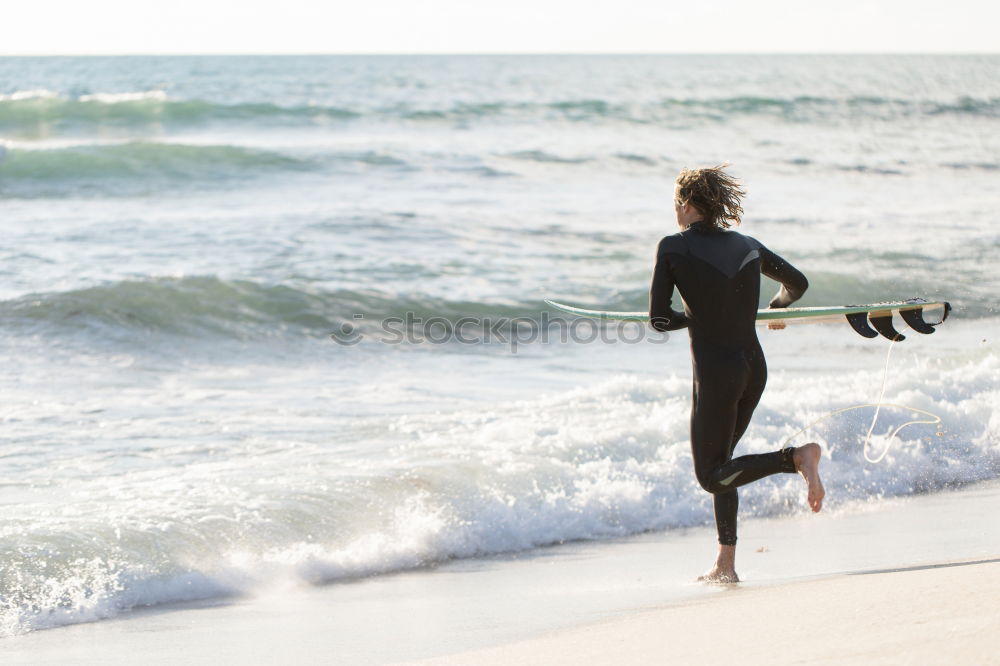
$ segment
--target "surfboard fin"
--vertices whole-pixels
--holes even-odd
[[[923,317],[923,308],[917,308],[905,310],[900,310],[899,313],[909,327],[918,332],[925,334],[930,334],[934,332],[935,328],[946,320],[951,310],[951,306],[949,302],[943,302],[943,308],[940,321],[932,323],[926,321]],[[912,299],[907,303],[925,303],[924,299]]]
[[[876,331],[884,337],[893,341],[900,341],[905,340],[905,337],[893,328],[891,310],[889,314],[876,316],[869,316],[869,321]]]
[[[856,332],[866,338],[873,338],[878,336],[878,333],[869,326],[867,320],[867,313],[861,312],[862,313],[857,313],[845,315],[847,320]]]
[[[931,334],[935,332],[934,327],[923,320],[921,308],[906,310],[901,310],[900,315],[907,325],[912,329],[923,334]]]

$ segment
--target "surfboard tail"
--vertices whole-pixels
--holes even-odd
[[[931,323],[924,319],[924,308],[919,306],[915,307],[895,307],[886,311],[850,313],[846,315],[847,321],[856,332],[866,338],[873,338],[879,335],[893,341],[903,341],[906,337],[893,328],[892,315],[898,313],[910,329],[922,334],[931,334],[935,332],[935,327],[944,322],[951,310],[950,302],[943,302],[934,305],[942,310],[940,321]],[[907,302],[908,306],[927,303],[921,299],[913,299]]]

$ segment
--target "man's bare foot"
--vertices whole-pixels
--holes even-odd
[[[807,483],[808,489],[808,503],[814,512],[820,512],[825,492],[819,473],[818,468],[822,453],[820,446],[816,443],[809,443],[795,449],[793,453],[793,459],[796,469],[803,477]]]
[[[735,570],[724,570],[716,566],[710,571],[697,577],[697,581],[709,584],[734,584],[740,582]]]
[[[700,582],[704,582],[710,584],[727,584],[738,583],[739,579],[735,571],[735,545],[724,545],[720,544],[716,562],[712,569],[696,579]]]

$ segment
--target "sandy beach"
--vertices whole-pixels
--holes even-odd
[[[996,594],[1000,587],[1000,558],[861,572],[820,580],[756,589],[733,589],[723,596],[657,610],[630,614],[603,623],[572,629],[509,645],[414,663],[430,665],[473,664],[636,664],[667,663],[729,664],[737,658],[740,664],[995,664],[1000,662],[994,641],[1000,618]]]
[[[729,663],[739,653],[741,663],[999,663],[992,641],[1000,616],[995,600],[1000,589],[1000,556],[996,536],[1000,527],[1000,486],[989,484],[811,515],[745,521],[737,565],[744,582],[737,586],[704,586],[692,580],[710,560],[713,544],[711,528],[649,534],[607,543],[576,543],[506,556],[457,561],[435,567],[317,587],[275,588],[254,596],[137,610],[110,620],[30,633],[0,641],[0,660],[5,664],[174,664],[178,663],[295,664],[501,664]]]
[[[406,663],[441,666],[479,664],[635,664],[668,663],[729,664],[737,657],[741,664],[1000,664],[994,638],[1000,623],[1000,606],[995,602],[1000,588],[1000,556],[952,561],[931,561],[905,566],[859,569],[820,577],[773,583],[751,582],[714,588],[718,592],[659,608],[621,613],[608,619],[494,647]],[[844,516],[823,525],[836,531],[819,542],[843,554],[852,548],[870,549],[874,560],[891,554],[908,561],[907,548],[916,544],[913,531],[904,535],[897,530],[922,529],[913,520],[923,513],[925,531],[940,537],[942,546],[970,553],[980,539],[979,552],[989,552],[988,539],[996,536],[997,519],[982,517],[1000,507],[1000,495],[995,484],[965,491],[915,499],[905,504],[862,516]],[[898,537],[898,552],[875,533],[887,529]],[[951,512],[956,522],[945,530],[942,512]],[[838,547],[830,541],[843,537]],[[862,535],[857,528],[873,530]]]

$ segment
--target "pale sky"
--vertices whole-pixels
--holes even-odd
[[[808,52],[837,53],[997,53],[999,49],[1000,3],[981,0],[835,0],[826,3],[803,0],[325,0],[51,0],[5,0],[0,25],[0,55],[57,54],[196,53],[644,53]]]

